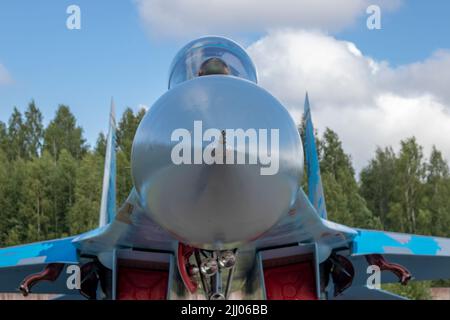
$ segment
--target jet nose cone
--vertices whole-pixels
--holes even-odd
[[[299,136],[295,125],[287,112],[276,99],[259,87],[248,81],[226,76],[206,76],[185,82],[171,90],[158,100],[143,119],[138,129],[133,146],[132,159],[133,179],[148,214],[163,227],[182,241],[199,247],[219,249],[234,247],[237,243],[254,239],[272,227],[290,207],[296,194],[303,169],[303,153]]]

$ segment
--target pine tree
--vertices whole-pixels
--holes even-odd
[[[11,116],[8,123],[8,144],[7,148],[8,158],[11,160],[24,157],[26,153],[26,148],[24,127],[22,115],[16,107],[15,107]]]
[[[42,115],[40,111],[36,106],[33,99],[29,104],[26,112],[25,113],[24,136],[25,142],[25,154],[28,159],[34,156],[38,156],[42,147],[43,131]]]
[[[56,160],[59,157],[61,150],[65,149],[76,159],[80,160],[87,151],[87,147],[85,144],[85,140],[82,135],[83,131],[82,128],[76,125],[76,120],[74,116],[70,111],[69,107],[64,105],[60,105],[53,120],[49,124],[44,133],[44,149],[48,151]]]
[[[106,144],[107,144],[105,135],[101,132],[98,137],[96,143],[95,150],[94,148],[95,153],[103,158],[105,158],[106,150]]]

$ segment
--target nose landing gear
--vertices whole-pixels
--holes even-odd
[[[237,250],[213,251],[200,250],[203,257],[203,261],[196,261],[201,263],[201,266],[210,266],[210,269],[200,267],[200,276],[206,278],[202,282],[203,288],[207,297],[211,300],[223,300],[228,299],[231,290],[231,286],[236,263],[236,256]],[[224,290],[222,284],[224,272],[228,272]]]
[[[207,298],[210,300],[224,300],[228,298],[230,294],[233,275],[235,270],[237,250],[212,251],[193,248],[180,243],[178,249],[178,265],[181,276],[186,287],[191,293],[195,292],[198,286],[198,280],[199,280]],[[224,272],[227,272],[225,288],[223,288],[223,280]],[[192,255],[194,259],[194,262],[189,261]],[[196,273],[191,271],[196,269]]]

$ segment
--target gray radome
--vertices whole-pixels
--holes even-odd
[[[249,81],[229,76],[216,75],[196,78],[179,85],[165,93],[149,110],[139,125],[133,144],[132,157],[132,173],[135,186],[140,195],[142,204],[150,217],[181,241],[198,247],[210,249],[222,249],[235,247],[240,243],[247,242],[257,238],[273,226],[290,208],[295,198],[303,170],[303,152],[299,134],[293,121],[286,109],[269,93],[255,84]],[[174,130],[182,128],[187,129],[194,139],[194,121],[202,121],[203,134],[209,128],[222,130],[229,129],[253,129],[260,133],[259,129],[279,129],[279,158],[278,173],[271,175],[261,175],[262,164],[174,164],[171,157],[172,148],[180,141],[170,141]],[[236,152],[227,138],[226,143],[230,153]],[[211,143],[207,141],[202,144],[202,150]],[[192,147],[191,151],[192,159],[195,151]]]

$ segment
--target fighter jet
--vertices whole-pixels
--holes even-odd
[[[174,59],[169,72],[168,91],[155,102],[142,119],[135,135],[131,155],[131,173],[134,185],[125,202],[116,210],[115,180],[116,174],[116,123],[112,104],[107,145],[98,229],[71,237],[0,249],[0,292],[53,293],[64,299],[211,299],[266,299],[270,300],[309,299],[403,299],[380,288],[381,283],[398,282],[406,285],[410,279],[425,280],[450,278],[450,239],[352,228],[328,220],[309,101],[306,94],[304,109],[305,137],[303,142],[294,121],[284,106],[268,92],[257,84],[257,72],[252,60],[242,47],[227,38],[210,36],[194,40],[181,49]],[[307,175],[307,193],[301,186],[304,169]]]

